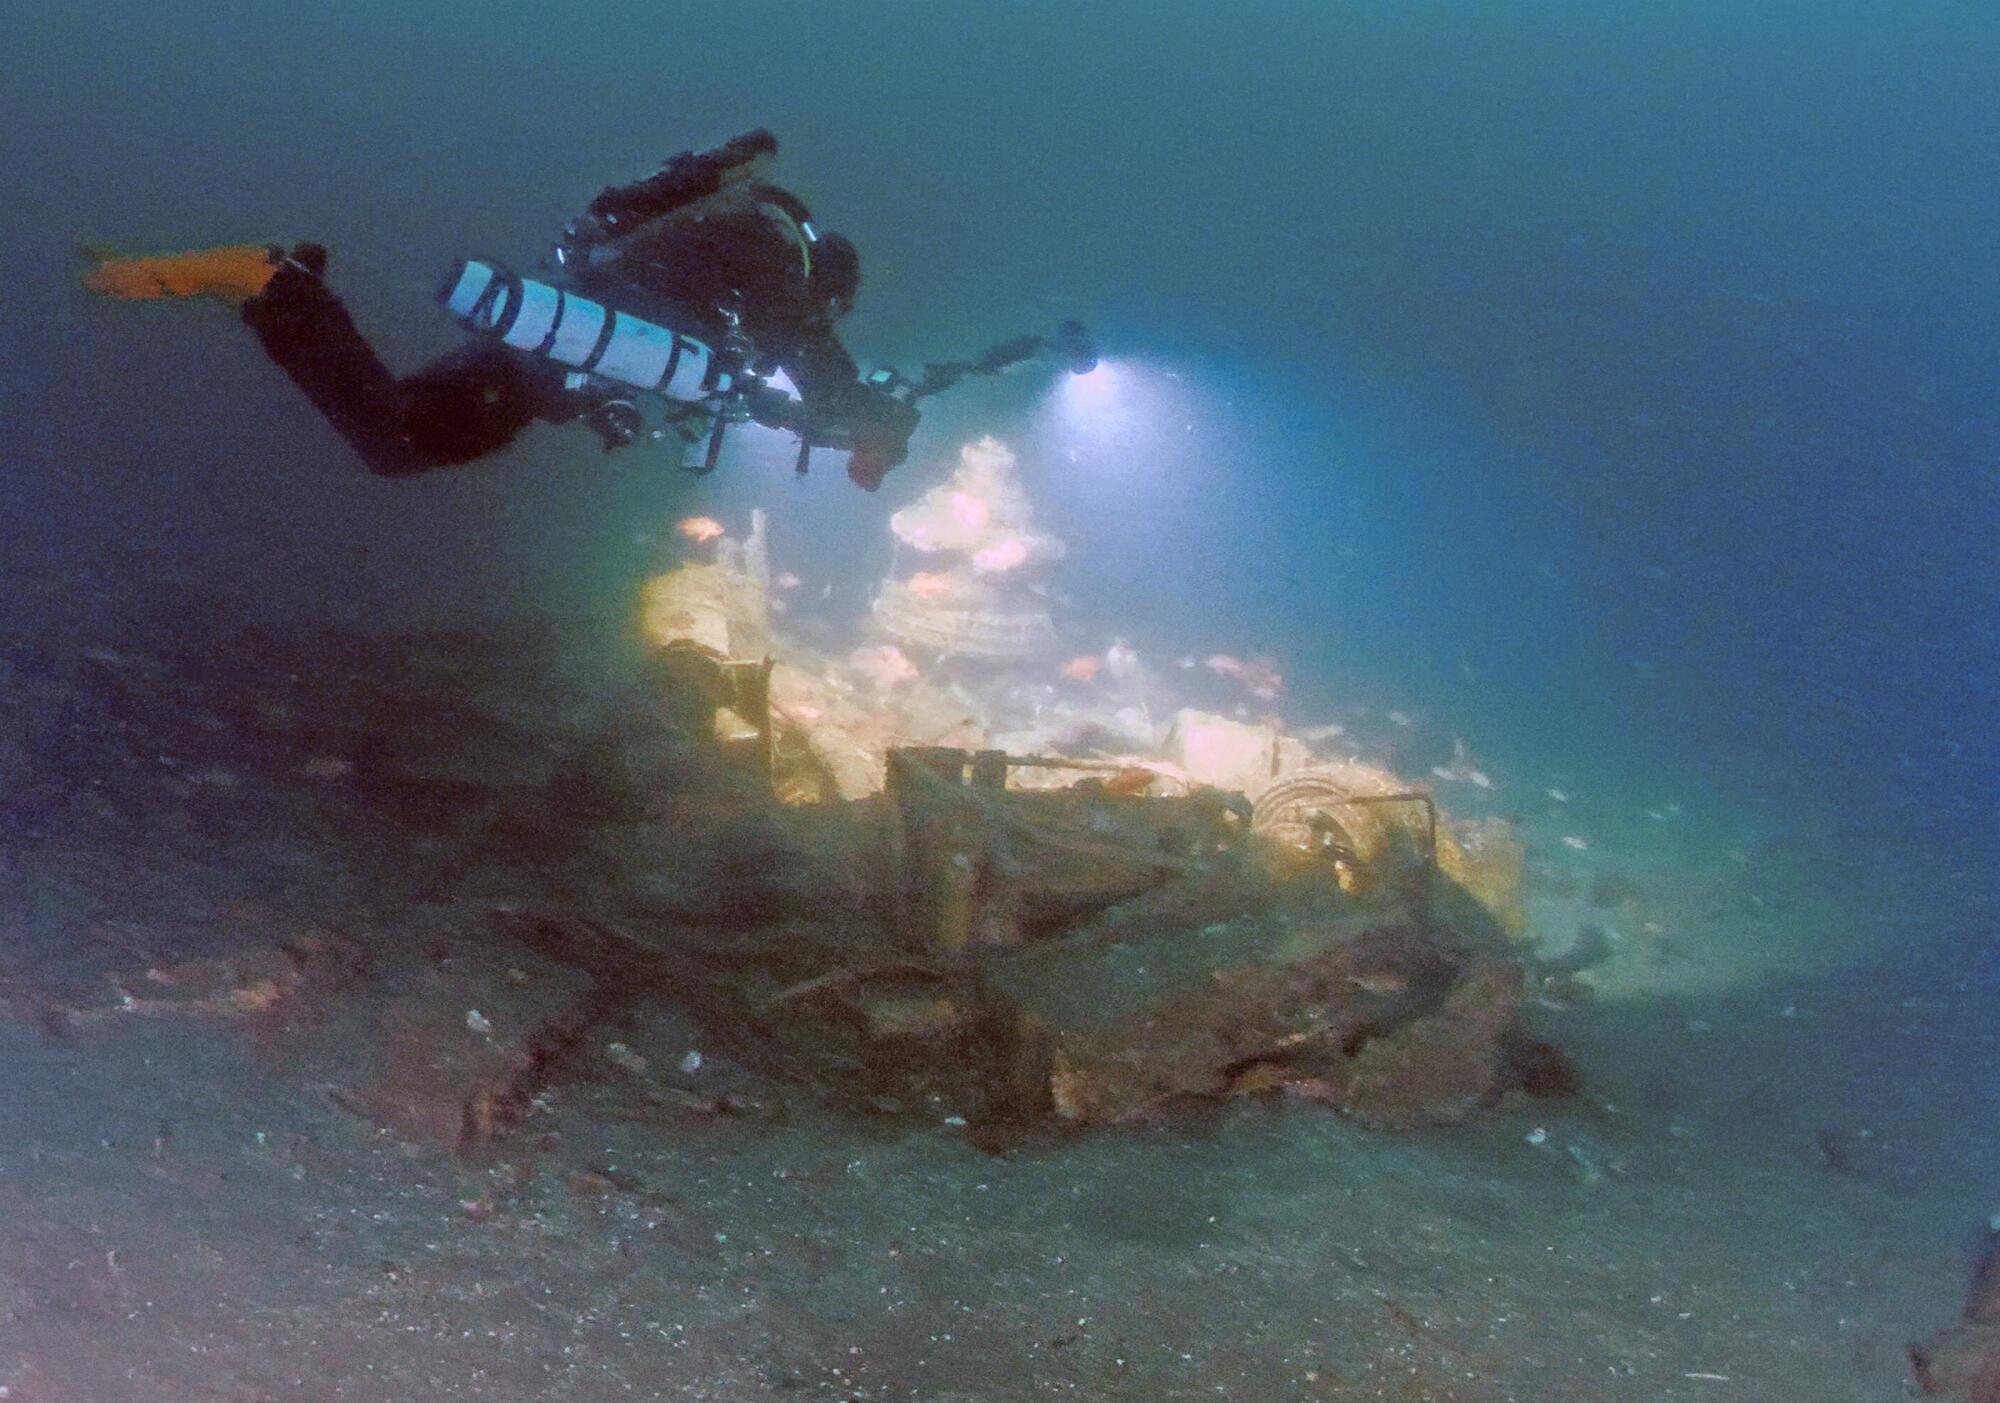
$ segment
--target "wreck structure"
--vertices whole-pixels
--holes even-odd
[[[1249,722],[1187,708],[1135,748],[1015,754],[993,744],[1003,706],[981,696],[959,661],[978,658],[992,696],[1007,694],[1010,668],[1045,666],[1057,632],[1034,578],[1063,546],[1037,529],[1008,450],[986,439],[966,448],[952,477],[891,518],[900,562],[873,601],[869,623],[886,639],[837,658],[789,646],[772,625],[762,529],[656,581],[646,595],[645,626],[695,713],[694,730],[747,750],[773,801],[797,807],[803,841],[848,853],[860,890],[836,959],[777,961],[735,991],[737,1016],[761,1029],[782,1065],[842,1068],[830,1087],[900,1106],[942,1100],[986,1126],[1117,1123],[1186,1097],[1289,1093],[1384,1125],[1457,1118],[1513,1089],[1569,1089],[1568,1063],[1527,1034],[1521,1011],[1521,844],[1506,823],[1455,824],[1426,792],[1359,760],[1326,761],[1274,720]],[[1132,737],[1135,727],[1108,720],[1098,735]]]

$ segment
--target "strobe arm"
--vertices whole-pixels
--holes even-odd
[[[754,379],[741,380],[732,395],[742,417],[797,435],[799,441],[798,472],[805,473],[814,448],[850,451],[883,471],[901,462],[920,417],[917,402],[948,389],[969,375],[994,376],[1044,354],[1058,355],[1072,373],[1085,374],[1098,364],[1093,339],[1080,321],[1062,322],[1051,336],[1026,335],[998,343],[973,360],[930,364],[915,383],[890,370],[875,371],[858,382],[830,385],[803,402]]]
[[[1098,365],[1094,340],[1082,322],[1072,319],[1060,323],[1052,335],[1025,335],[995,344],[974,360],[927,364],[916,382],[903,381],[891,373],[895,393],[908,404],[950,389],[967,376],[996,376],[1047,352],[1061,358],[1072,373],[1085,374]]]

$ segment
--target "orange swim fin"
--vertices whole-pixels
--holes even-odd
[[[241,244],[152,256],[91,256],[94,261],[81,277],[85,287],[98,294],[129,300],[150,300],[208,295],[239,303],[260,294],[283,259],[282,250],[274,246]]]

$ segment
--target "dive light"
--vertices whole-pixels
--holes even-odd
[[[1081,321],[1070,319],[1059,324],[1052,340],[1053,349],[1066,360],[1070,371],[1078,375],[1087,374],[1097,368],[1098,358],[1093,337]]]

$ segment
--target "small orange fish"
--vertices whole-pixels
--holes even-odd
[[[706,516],[685,518],[678,522],[676,529],[684,538],[699,544],[708,542],[724,535],[726,530],[720,523],[712,518]]]
[[[1092,681],[1104,668],[1104,658],[1096,655],[1083,655],[1072,659],[1062,664],[1059,670],[1060,677],[1066,680],[1081,682]]]
[[[913,597],[925,601],[934,601],[950,593],[953,587],[950,579],[942,574],[930,572],[920,572],[910,576],[906,583],[906,588]]]

